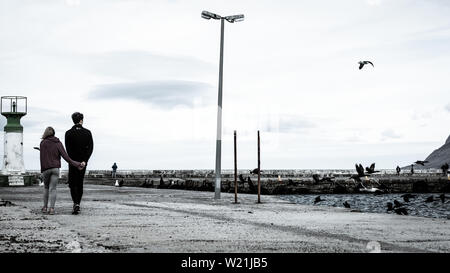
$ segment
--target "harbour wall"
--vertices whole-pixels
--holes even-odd
[[[350,170],[264,170],[261,174],[261,194],[316,194],[339,193],[360,193],[361,186],[349,177],[354,173]],[[116,178],[112,178],[111,170],[88,170],[85,177],[85,184],[113,185],[117,182],[123,182],[123,186],[155,188],[162,188],[207,191],[214,191],[215,176],[213,170],[169,170],[117,171]],[[450,192],[450,177],[444,175],[438,170],[423,170],[415,174],[405,173],[398,175],[389,170],[374,174],[370,176],[361,178],[363,186],[367,188],[379,188],[391,193],[435,193]],[[238,193],[257,193],[257,175],[251,173],[247,170],[239,170],[237,175],[241,174],[244,179],[237,179]],[[234,192],[234,171],[224,170],[222,174],[222,180],[221,184],[222,192]],[[335,177],[330,181],[321,181],[317,182],[312,178],[312,174],[319,174],[321,178],[329,176]],[[60,183],[67,183],[67,172],[61,171]],[[40,173],[35,173],[36,179]]]

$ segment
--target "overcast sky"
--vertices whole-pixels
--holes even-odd
[[[233,129],[238,133],[238,169],[257,167],[257,130],[261,131],[261,168],[266,169],[323,169],[352,168],[356,162],[366,165],[376,161],[378,168],[395,168],[425,157],[444,143],[450,133],[450,0],[325,0],[309,1],[230,0],[226,1],[140,0],[0,0],[0,94],[28,96],[28,115],[23,118],[25,167],[29,169],[39,169],[39,153],[31,147],[39,145],[40,137],[47,126],[54,126],[57,137],[63,140],[65,131],[73,125],[70,117],[73,112],[80,111],[85,115],[84,126],[93,132],[95,147],[88,169],[109,169],[114,162],[122,169],[215,169],[215,155],[220,21],[201,19],[201,10],[207,10],[222,15],[245,14],[245,21],[233,24],[225,23],[222,168],[233,169]],[[358,69],[359,60],[371,60],[375,65]],[[1,116],[0,127],[4,127],[6,119]]]

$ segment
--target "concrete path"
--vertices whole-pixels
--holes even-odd
[[[380,248],[381,252],[450,252],[450,220],[383,214],[351,212],[347,209],[318,206],[307,206],[289,203],[274,196],[262,196],[262,204],[257,204],[255,195],[239,194],[239,204],[234,204],[234,194],[222,193],[221,200],[214,200],[214,192],[205,192],[105,186],[97,185],[85,185],[81,215],[71,215],[72,203],[67,185],[58,185],[57,215],[48,215],[40,213],[43,187],[0,187],[0,199],[11,201],[16,206],[0,206],[0,252],[198,252],[366,252]]]

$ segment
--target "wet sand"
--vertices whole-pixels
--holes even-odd
[[[385,214],[352,212],[348,209],[322,206],[311,206],[294,204],[276,197],[263,195],[261,204],[256,203],[256,195],[240,194],[238,198],[239,204],[234,204],[234,194],[222,193],[221,200],[214,200],[214,192],[206,192],[160,189],[85,185],[81,215],[71,215],[72,206],[68,186],[62,183],[58,187],[56,215],[41,214],[40,210],[42,203],[42,187],[0,187],[0,198],[11,201],[16,206],[0,206],[0,253],[33,252],[157,252],[161,253],[184,252],[296,252],[368,252],[371,245],[380,245],[382,252],[450,252],[450,220]]]

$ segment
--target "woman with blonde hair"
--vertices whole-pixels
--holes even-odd
[[[55,135],[55,130],[51,127],[47,127],[44,131],[40,145],[40,159],[41,171],[44,183],[44,205],[42,208],[42,212],[46,214],[48,202],[50,196],[50,206],[48,212],[50,214],[54,214],[55,210],[54,208],[56,200],[56,187],[58,182],[61,165],[61,156],[70,164],[80,169],[85,167],[85,162],[78,162],[71,159],[67,154],[61,142]]]

